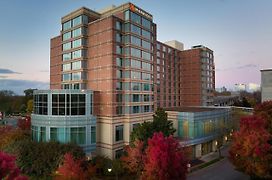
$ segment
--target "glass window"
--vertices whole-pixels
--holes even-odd
[[[150,84],[144,83],[143,86],[143,90],[146,91],[150,91]]]
[[[82,57],[82,50],[79,50],[72,52],[72,59],[76,59]]]
[[[123,31],[125,32],[129,32],[130,30],[129,26],[130,28],[130,23],[125,23],[125,25],[123,27]]]
[[[150,112],[150,106],[149,105],[145,105],[144,108],[144,112]]]
[[[71,60],[71,53],[67,53],[63,54],[63,61],[70,60]]]
[[[118,149],[120,150],[116,150],[115,153],[115,157],[116,159],[120,159],[124,153],[123,149]]]
[[[71,21],[66,21],[68,22],[63,23],[63,31],[64,31],[71,28]]]
[[[63,41],[67,40],[71,38],[71,32],[66,32],[68,33],[64,33],[63,36]]]
[[[142,73],[142,80],[151,80],[151,74],[146,73]]]
[[[127,56],[129,55],[129,50],[131,50],[127,47],[123,48],[123,54]]]
[[[116,22],[116,28],[117,30],[121,30],[121,22],[117,21]]]
[[[149,62],[151,58],[151,54],[147,52],[143,51],[142,52],[142,58],[146,60],[149,60]]]
[[[131,59],[131,67],[141,69],[141,61],[136,61],[138,60]]]
[[[130,15],[129,17],[130,13],[130,11],[126,10],[128,11],[125,11],[124,15],[125,13],[125,20],[129,20]]]
[[[151,64],[149,63],[142,62],[142,68],[145,70],[151,70]]]
[[[123,127],[125,126],[121,125],[118,125],[120,126],[116,126],[115,129],[115,141],[117,142],[118,141],[122,141],[123,139]]]
[[[132,97],[132,101],[135,102],[140,102],[140,95],[138,94],[133,94]]]
[[[73,48],[76,48],[82,46],[82,39],[76,39],[78,40],[74,40],[72,43]]]
[[[75,61],[77,62],[73,62],[72,65],[72,70],[82,69],[81,68],[81,61]]]
[[[120,57],[116,58],[116,65],[120,67],[122,67],[122,58],[118,58]]]
[[[91,144],[97,143],[96,142],[96,128],[97,127],[93,126],[91,128]]]
[[[79,36],[82,35],[82,29],[80,28],[78,28],[72,31],[72,37],[74,38]]]
[[[151,50],[151,43],[146,41],[142,40],[142,47],[146,49]]]
[[[130,16],[131,14],[131,21],[135,22],[136,23],[141,24],[141,18],[138,14],[131,12]]]
[[[141,36],[141,28],[132,24],[131,25],[131,32],[137,34]]]
[[[151,29],[151,22],[145,18],[142,17],[142,26],[143,26],[149,30]]]
[[[122,78],[122,70],[116,70],[116,78]]]
[[[141,89],[141,83],[138,83],[132,82],[131,85],[132,90],[135,91],[140,91]]]
[[[71,128],[70,131],[71,135],[70,133],[71,137],[71,142],[78,144],[85,144],[86,142],[86,128],[84,127],[73,127],[75,128]]]
[[[128,82],[124,82],[126,83],[123,83],[124,88],[122,89],[126,90],[130,90],[130,83]]]
[[[131,44],[141,47],[141,39],[138,38],[134,36],[131,36]]]
[[[72,80],[81,80],[81,72],[75,72],[77,73],[72,73]]]
[[[63,74],[62,80],[65,81],[70,81],[71,79],[71,74]]]
[[[73,27],[74,27],[81,24],[82,22],[82,18],[83,17],[79,16],[73,19]]]
[[[71,42],[66,42],[68,43],[63,44],[63,49],[64,51],[67,50],[71,49]]]
[[[116,85],[116,90],[122,90],[122,82],[117,82]]]
[[[40,135],[39,142],[46,142],[46,127],[40,127]]]
[[[144,102],[149,102],[150,100],[150,95],[143,95],[143,98]]]
[[[121,42],[121,34],[120,33],[116,33],[116,42]]]
[[[121,54],[122,52],[122,51],[121,47],[117,45],[116,48],[116,52],[117,54]]]
[[[142,36],[150,40],[151,38],[151,33],[149,31],[143,30],[142,31]]]
[[[132,56],[136,57],[141,58],[141,50],[135,48],[131,48],[131,56]]]
[[[68,64],[64,64],[61,66],[63,66],[62,70],[63,68],[63,71],[67,71],[71,70],[71,64],[69,62]]]
[[[123,71],[123,78],[130,78],[130,71]]]
[[[83,24],[88,24],[88,16],[84,15],[82,15]]]
[[[132,113],[140,113],[140,106],[132,106]]]
[[[140,81],[141,77],[141,72],[131,71],[131,78],[134,79],[139,79]]]

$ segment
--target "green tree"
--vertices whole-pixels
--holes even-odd
[[[141,124],[132,131],[131,138],[132,142],[136,140],[137,139],[143,141],[145,146],[147,145],[148,138],[151,138],[155,132],[162,132],[164,136],[168,137],[169,136],[174,134],[176,130],[175,130],[173,126],[173,122],[168,120],[167,115],[167,114],[162,108],[158,108],[154,115],[153,116],[153,121],[151,122],[145,122]]]
[[[30,99],[29,101],[28,99],[27,106],[26,110],[28,114],[31,114],[33,110],[33,99]]]

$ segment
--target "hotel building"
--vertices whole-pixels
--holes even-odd
[[[172,41],[164,43],[157,41],[157,26],[153,21],[152,15],[131,3],[127,3],[117,7],[113,6],[99,12],[83,7],[61,18],[62,28],[59,35],[51,39],[50,60],[50,87],[48,103],[51,104],[50,93],[56,92],[64,94],[72,92],[80,94],[85,92],[87,97],[92,95],[93,98],[86,99],[86,104],[92,104],[92,114],[97,118],[88,118],[91,120],[96,119],[96,129],[92,128],[96,133],[96,152],[111,158],[118,157],[124,146],[130,142],[130,134],[136,125],[145,121],[152,121],[152,115],[157,107],[170,108],[185,106],[207,106],[212,105],[215,82],[213,51],[203,46],[195,46],[188,50],[184,50],[182,42]],[[51,139],[50,127],[46,134],[47,140]],[[33,118],[33,128],[40,127],[35,124],[35,110]],[[62,113],[64,121],[71,116]],[[89,128],[86,121],[86,138],[88,133]],[[36,95],[42,93],[37,90]]]

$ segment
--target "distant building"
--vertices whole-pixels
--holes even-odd
[[[227,88],[224,86],[220,88],[216,88],[216,91],[222,93],[223,92],[227,92]]]
[[[234,91],[246,91],[246,84],[235,84],[234,89]]]
[[[261,92],[262,102],[269,100],[272,100],[272,69],[263,69],[265,70],[261,70]]]

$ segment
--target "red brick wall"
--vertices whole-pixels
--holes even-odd
[[[61,78],[62,64],[62,38],[61,36],[57,36],[57,37],[51,39],[50,46],[51,47],[50,50],[50,89],[61,89]]]

